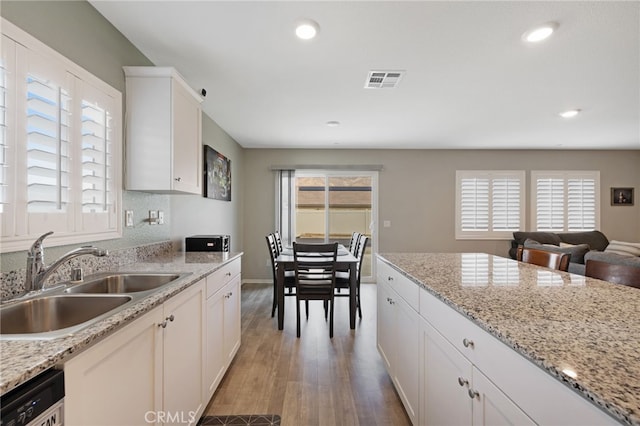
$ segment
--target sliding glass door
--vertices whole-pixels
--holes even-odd
[[[362,267],[362,281],[373,276],[372,256],[377,246],[376,236],[377,188],[377,172],[317,171],[296,171],[291,182],[292,196],[290,202],[291,238],[299,242],[338,242],[348,247],[353,232],[359,232],[370,238]]]

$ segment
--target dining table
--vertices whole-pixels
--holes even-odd
[[[353,255],[344,245],[339,244],[336,259],[336,268],[339,270],[349,270],[349,312],[350,328],[355,330],[355,321],[357,309],[356,297],[357,285],[357,277],[356,273],[358,258]],[[276,259],[277,265],[277,295],[278,329],[282,331],[284,327],[285,295],[284,282],[285,270],[294,270],[294,256],[292,248],[286,247],[279,253]]]

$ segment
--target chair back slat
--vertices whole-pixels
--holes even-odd
[[[275,240],[277,253],[279,254],[282,253],[283,249],[283,244],[281,234],[277,231],[272,234]]]
[[[569,264],[571,255],[568,253],[563,253],[553,252],[519,246],[517,253],[517,260],[527,263],[562,271],[568,271]]]
[[[296,280],[296,284],[300,291],[304,291],[311,286],[315,286],[330,287],[332,290],[335,285],[335,279],[337,252],[337,243],[327,244],[299,244],[294,242],[293,246],[294,256],[294,267]]]
[[[349,252],[351,253],[355,256],[357,256],[357,252],[358,244],[362,235],[361,233],[357,232],[353,232],[351,238],[349,245]]]
[[[633,287],[640,288],[640,267],[636,267],[628,265],[614,264],[596,260],[587,260],[585,267],[585,275],[589,277],[595,278],[614,283]]]

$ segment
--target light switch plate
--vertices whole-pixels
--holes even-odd
[[[157,223],[160,225],[163,225],[165,223],[164,218],[164,212],[161,210],[159,210],[158,213],[158,219]]]
[[[389,220],[384,220],[383,223],[383,227],[386,228],[390,228],[391,226],[391,221]]]
[[[150,210],[149,213],[149,224],[152,225],[156,225],[158,222],[158,211],[154,210]]]
[[[131,210],[125,210],[125,227],[132,227],[134,226],[134,222],[133,211]]]

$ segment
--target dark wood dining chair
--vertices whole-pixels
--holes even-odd
[[[368,240],[368,236],[360,235],[354,256],[358,259],[356,266],[356,302],[359,318],[362,318],[360,298],[360,288],[361,270]],[[337,271],[336,274],[336,297],[346,297],[350,296],[349,292],[343,293],[341,290],[345,289],[350,290],[350,277],[349,272]]]
[[[276,260],[279,254],[276,241],[274,234],[268,234],[266,237],[267,244],[269,249],[272,269],[273,283],[273,299],[271,317],[274,317],[277,306],[277,262]],[[295,277],[293,271],[285,271],[284,278],[284,286],[288,291],[284,293],[286,295],[292,296],[296,294],[292,291],[295,289]]]
[[[327,303],[329,306],[329,322],[330,338],[333,338],[334,306],[334,294],[336,275],[337,243],[325,244],[300,244],[293,242],[296,295],[297,337],[300,337],[300,301],[321,300],[325,303],[325,319]]]
[[[561,253],[523,247],[524,246],[518,246],[517,253],[517,260],[527,263],[562,271],[568,271],[569,264],[571,255],[568,253]]]
[[[357,232],[352,232],[352,234],[348,249],[355,257],[357,253],[358,243],[362,235],[361,233]]]
[[[283,249],[283,244],[281,234],[277,231],[273,233],[274,239],[275,237],[276,246],[278,254],[282,253]]]
[[[617,284],[640,288],[640,268],[628,265],[614,264],[596,260],[587,260],[585,267],[585,276],[599,279]]]

